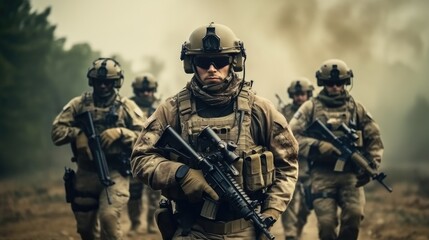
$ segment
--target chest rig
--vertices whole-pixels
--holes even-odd
[[[312,99],[313,104],[312,121],[318,119],[324,124],[328,126],[335,136],[339,137],[343,136],[345,133],[339,129],[340,125],[343,123],[348,127],[355,130],[359,138],[357,139],[356,144],[357,147],[363,147],[362,132],[359,128],[359,117],[358,108],[356,103],[353,98],[352,98],[343,105],[335,108],[330,107],[326,107],[321,101],[316,98]]]
[[[113,103],[108,106],[103,107],[99,107],[95,106],[93,96],[91,92],[87,92],[82,95],[82,99],[81,106],[77,114],[82,113],[87,111],[91,113],[96,133],[101,134],[105,130],[111,128],[122,127],[126,127],[123,105],[120,95],[116,97],[113,101]],[[111,145],[106,151],[106,158],[110,155],[118,154],[122,152],[122,147],[118,142]]]
[[[191,145],[199,152],[207,152],[207,147],[203,143],[199,142],[197,137],[205,126],[210,126],[221,139],[226,142],[231,141],[237,144],[236,152],[239,156],[243,156],[243,151],[256,145],[255,144],[250,133],[251,115],[251,108],[254,98],[249,89],[243,88],[238,97],[234,107],[234,111],[230,114],[225,116],[212,118],[205,118],[198,116],[196,109],[196,103],[191,98],[190,92],[184,88],[178,95],[178,108],[181,127],[181,134],[182,138],[187,139]]]
[[[238,156],[243,157],[246,149],[254,148],[256,145],[253,140],[250,130],[251,118],[251,108],[254,101],[254,97],[249,88],[243,88],[238,97],[235,103],[233,112],[225,116],[212,118],[205,118],[198,116],[196,109],[196,104],[191,97],[190,93],[187,89],[183,89],[178,95],[178,105],[179,117],[181,128],[181,134],[182,138],[187,140],[194,149],[202,154],[211,152],[212,150],[208,144],[198,139],[198,136],[205,126],[210,126],[221,139],[226,142],[233,141],[237,146],[235,152]],[[241,159],[233,164],[240,173],[240,176],[235,177],[237,182],[241,185],[243,184],[242,173],[243,163]],[[190,166],[196,168],[192,163],[186,163]]]

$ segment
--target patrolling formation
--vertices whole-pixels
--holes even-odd
[[[181,91],[161,104],[145,123],[142,131],[134,147],[131,164],[134,176],[152,188],[160,191],[168,199],[160,203],[162,207],[157,214],[157,221],[164,239],[244,239],[273,238],[269,231],[272,225],[286,209],[294,190],[298,175],[298,144],[291,131],[286,120],[269,101],[256,95],[251,89],[251,83],[240,78],[237,72],[244,71],[246,55],[244,46],[229,27],[219,24],[212,23],[199,27],[191,33],[189,40],[182,45],[181,58],[185,72],[193,75],[191,79]]]
[[[352,71],[343,60],[335,59],[329,59],[324,62],[316,73],[317,85],[324,87],[317,96],[306,102],[298,109],[290,123],[292,129],[299,142],[300,148],[300,155],[306,158],[310,164],[311,194],[313,206],[318,220],[319,234],[320,239],[325,240],[343,239],[352,240],[358,238],[360,225],[364,215],[365,196],[363,187],[374,177],[381,182],[385,175],[376,173],[382,160],[383,147],[379,128],[367,110],[351,96],[344,86],[351,85],[354,76]],[[353,141],[348,141],[359,154],[351,152],[336,140],[343,139],[353,134]],[[340,220],[338,218],[337,211],[339,207],[341,209]],[[338,223],[341,223],[337,232]]]
[[[311,210],[308,202],[309,198],[308,194],[310,189],[310,181],[308,163],[306,159],[299,156],[299,173],[298,180],[293,197],[287,209],[282,216],[282,221],[285,237],[286,240],[294,240],[299,238],[306,223]],[[310,81],[304,77],[299,77],[292,81],[290,85],[287,89],[287,93],[292,102],[280,108],[280,112],[284,115],[287,121],[291,120],[293,116],[302,104],[311,98],[313,94],[314,88]]]
[[[77,171],[67,169],[64,177],[66,188],[67,201],[70,202],[77,224],[77,230],[83,240],[90,240],[98,238],[105,239],[122,239],[122,234],[120,221],[120,213],[129,200],[129,180],[130,170],[129,159],[133,145],[142,129],[144,120],[143,114],[137,105],[132,101],[119,95],[117,91],[123,84],[124,76],[120,64],[112,58],[100,58],[94,61],[87,74],[89,86],[93,88],[93,92],[86,92],[67,103],[53,122],[52,131],[52,140],[55,145],[70,144],[74,155],[72,161],[77,164]]]
[[[134,96],[130,98],[132,100],[139,106],[146,120],[156,109],[156,105],[159,101],[155,96],[158,87],[158,83],[155,78],[151,73],[143,73],[132,82],[132,85]],[[128,203],[128,213],[131,223],[130,235],[134,235],[137,231],[141,224],[141,218],[143,207],[142,197],[144,188],[143,183],[136,178],[132,178],[130,182],[130,199]],[[147,230],[148,233],[154,233],[158,231],[154,221],[154,215],[161,197],[161,192],[153,190],[147,186],[146,191],[147,195],[147,214],[146,218]]]

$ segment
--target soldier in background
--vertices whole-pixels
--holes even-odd
[[[306,198],[305,194],[310,186],[308,164],[306,160],[299,157],[299,177],[293,197],[286,211],[282,215],[282,222],[286,239],[287,240],[292,240],[299,239],[302,232],[303,228],[307,221],[307,218],[311,211],[306,202]],[[288,96],[293,101],[280,109],[280,110],[287,120],[290,121],[295,113],[301,105],[312,97],[314,87],[308,79],[304,77],[300,77],[293,81],[287,89]]]
[[[292,196],[298,175],[297,154],[297,143],[290,130],[286,120],[267,99],[255,95],[251,89],[251,85],[235,73],[243,70],[246,56],[243,44],[226,25],[211,23],[199,27],[190,34],[189,40],[182,45],[181,59],[186,73],[193,74],[192,78],[179,93],[163,102],[145,123],[144,129],[134,147],[131,164],[134,176],[154,189],[160,189],[165,197],[172,201],[177,218],[169,218],[170,225],[160,231],[166,239],[257,239],[254,225],[240,216],[228,202],[219,201],[219,196],[207,182],[197,164],[182,158],[177,159],[162,154],[154,145],[162,134],[168,124],[199,153],[209,154],[213,149],[208,148],[204,141],[198,141],[197,137],[206,125],[216,129],[219,137],[226,142],[233,141],[237,146],[236,153],[243,158],[233,164],[238,171],[237,176],[233,177],[249,196],[261,204],[258,207],[263,217],[277,219],[286,208]],[[202,205],[217,206],[210,211]],[[262,161],[271,167],[261,167]],[[156,221],[160,221],[161,213]],[[161,227],[167,224],[157,224]]]
[[[358,238],[360,224],[364,216],[365,199],[363,186],[370,181],[370,176],[359,170],[351,161],[347,161],[344,167],[338,171],[333,170],[339,158],[340,151],[330,143],[322,140],[310,137],[304,133],[307,127],[317,119],[329,127],[332,132],[339,137],[343,134],[340,127],[342,123],[355,130],[360,137],[356,143],[357,148],[367,157],[379,165],[381,161],[383,150],[383,146],[378,126],[363,105],[355,101],[345,88],[346,85],[351,85],[353,74],[344,61],[337,59],[331,59],[324,62],[316,73],[317,84],[324,87],[317,96],[306,102],[299,108],[290,123],[292,129],[299,142],[300,148],[300,155],[308,159],[310,163],[311,193],[315,212],[318,220],[319,234],[320,239],[325,240],[343,239],[354,240]],[[341,208],[340,221],[337,214],[337,208]],[[336,228],[340,222],[338,234]]]
[[[144,73],[140,76],[136,77],[132,84],[134,96],[129,99],[133,100],[139,106],[146,118],[147,118],[156,110],[156,104],[160,101],[155,97],[155,93],[157,90],[158,84],[154,76],[149,73]],[[143,192],[143,183],[137,179],[132,178],[130,182],[130,198],[128,202],[128,213],[131,223],[131,229],[130,234],[132,235],[137,231],[141,224],[140,218],[143,210],[142,196]],[[155,211],[158,207],[158,203],[162,192],[153,190],[149,187],[146,188],[147,198],[147,215],[146,219],[147,223],[147,233],[156,233],[158,230],[154,223],[154,217]]]
[[[100,58],[94,61],[87,74],[89,86],[93,87],[93,91],[84,93],[80,96],[74,98],[68,103],[54,120],[52,128],[52,139],[55,145],[71,144],[74,156],[73,160],[77,162],[77,170],[75,174],[70,176],[68,184],[73,185],[68,193],[71,197],[71,205],[77,224],[77,231],[83,240],[91,240],[96,238],[98,234],[97,224],[99,220],[101,239],[122,239],[122,234],[120,222],[120,214],[129,198],[129,155],[124,156],[123,153],[130,153],[133,145],[137,138],[138,134],[142,129],[144,119],[141,111],[135,103],[127,98],[121,97],[117,91],[122,85],[124,78],[121,68],[118,62],[111,58]],[[100,136],[102,149],[105,155],[111,179],[115,183],[107,188],[100,183],[94,158],[88,144],[88,138],[78,124],[77,115],[88,111],[92,115],[95,131]],[[107,191],[111,199],[110,204],[104,191]],[[127,161],[123,161],[125,156]]]

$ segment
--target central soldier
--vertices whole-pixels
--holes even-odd
[[[161,190],[163,195],[172,202],[174,215],[168,220],[171,224],[166,229],[160,229],[164,239],[235,239],[256,239],[260,237],[251,222],[241,218],[233,206],[219,197],[205,179],[201,171],[195,163],[186,161],[182,158],[176,158],[171,154],[165,154],[154,146],[169,124],[176,132],[198,152],[203,155],[209,154],[214,151],[207,143],[197,137],[205,127],[210,126],[223,141],[237,144],[235,152],[241,158],[233,164],[239,173],[234,179],[253,200],[257,200],[259,204],[257,208],[264,217],[271,217],[277,220],[281,213],[285,211],[294,191],[298,173],[297,153],[298,149],[297,142],[292,133],[284,116],[278,112],[270,101],[256,95],[251,89],[251,83],[244,80],[246,54],[243,42],[239,40],[229,27],[219,24],[212,23],[199,27],[191,33],[189,40],[182,45],[181,58],[186,73],[193,74],[192,78],[180,92],[162,103],[146,122],[142,131],[134,147],[131,162],[133,175],[155,190]],[[159,214],[157,221],[165,221],[165,215]],[[243,79],[237,73],[243,71]]]

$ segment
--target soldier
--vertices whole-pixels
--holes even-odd
[[[286,211],[282,215],[282,222],[286,238],[286,240],[291,240],[298,239],[302,232],[303,228],[307,221],[307,218],[310,213],[310,209],[306,202],[305,190],[310,188],[308,162],[300,157],[299,158],[299,177],[293,197]],[[293,81],[287,89],[288,95],[292,100],[292,103],[287,104],[280,110],[287,120],[290,121],[297,110],[303,103],[312,97],[314,87],[308,79],[304,77],[300,77]]]
[[[156,108],[155,104],[159,101],[154,94],[157,90],[158,84],[154,76],[149,73],[145,73],[136,78],[132,84],[134,95],[131,99],[139,106],[146,118],[147,118],[154,112]],[[130,182],[130,199],[128,203],[128,214],[131,221],[131,235],[136,232],[140,225],[141,225],[140,218],[143,208],[142,201],[143,183],[136,178],[132,178]],[[147,233],[155,233],[157,229],[154,224],[154,214],[161,196],[161,191],[155,191],[150,188],[146,188],[148,206],[147,217]]]
[[[220,201],[215,191],[210,187],[195,163],[189,162],[185,164],[183,159],[175,159],[161,154],[154,145],[168,124],[172,127],[197,151],[201,153],[206,149],[201,141],[197,141],[197,136],[206,125],[215,129],[222,140],[235,142],[238,146],[235,152],[243,158],[233,164],[239,171],[234,178],[245,191],[256,200],[260,201],[260,210],[264,217],[271,217],[276,220],[285,209],[294,191],[297,175],[297,143],[285,119],[268,100],[255,95],[250,89],[251,85],[235,73],[243,70],[246,56],[243,44],[228,27],[220,24],[211,23],[197,28],[190,36],[189,40],[182,45],[181,59],[186,73],[193,74],[192,78],[178,94],[166,100],[145,123],[144,129],[134,147],[132,158],[132,170],[134,175],[154,189],[161,189],[164,196],[173,201],[177,218],[172,220],[167,233],[161,229],[164,239],[225,239],[256,239],[255,228],[251,222],[239,217],[233,206],[224,201]],[[213,203],[218,207],[210,215],[214,220],[201,216],[209,214],[201,209],[204,203]],[[263,153],[267,156],[266,161],[272,168],[260,168]],[[252,180],[264,177],[268,180],[262,183]],[[202,198],[203,193],[209,197]],[[175,224],[178,226],[171,231]]]
[[[52,139],[56,146],[71,143],[75,160],[77,164],[77,171],[71,183],[73,189],[68,193],[73,196],[71,200],[71,206],[77,222],[77,231],[83,240],[94,239],[97,234],[97,221],[99,221],[101,233],[101,239],[121,239],[120,213],[129,199],[129,155],[143,125],[143,116],[141,111],[135,103],[127,98],[121,97],[115,89],[119,89],[122,85],[124,77],[119,63],[110,58],[99,58],[93,62],[93,66],[89,70],[87,74],[89,86],[93,87],[93,92],[86,92],[79,96],[74,98],[66,105],[53,122]],[[115,183],[107,189],[101,184],[97,175],[96,165],[91,150],[88,145],[88,139],[83,130],[78,124],[78,114],[89,112],[92,116],[95,130],[99,135],[102,148],[105,155],[111,179]],[[110,203],[106,196],[105,190],[110,197]],[[121,153],[129,153],[126,157]]]
[[[352,129],[356,130],[362,141],[355,142],[357,146],[367,158],[372,159],[379,165],[381,161],[383,149],[379,128],[366,109],[352,97],[346,89],[344,85],[350,85],[353,77],[352,71],[342,60],[331,59],[324,62],[320,69],[316,72],[317,84],[323,87],[318,96],[304,103],[299,109],[291,121],[291,128],[296,135],[300,145],[300,154],[309,159],[310,166],[311,190],[314,208],[318,221],[320,239],[343,239],[352,240],[358,238],[360,224],[363,218],[365,200],[363,186],[371,179],[368,175],[363,173],[349,160],[341,171],[334,171],[340,152],[331,143],[305,135],[306,128],[317,119],[331,128],[332,132],[338,136],[343,134],[339,127],[343,123]],[[338,224],[337,208],[341,209],[339,233],[337,235],[336,228]]]

